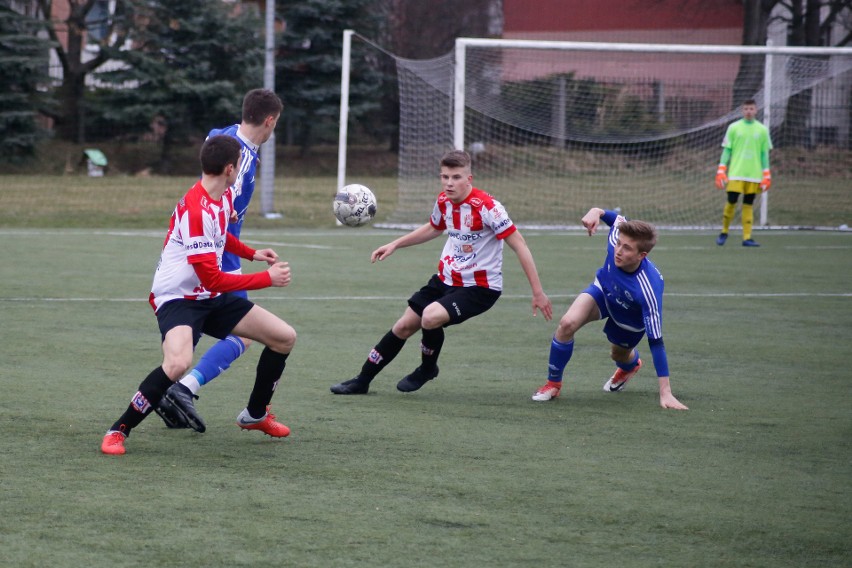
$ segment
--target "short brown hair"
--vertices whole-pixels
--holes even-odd
[[[259,88],[250,91],[245,95],[242,105],[242,121],[251,125],[258,126],[262,124],[268,116],[279,116],[283,108],[283,104],[278,96],[271,90]]]
[[[443,155],[440,162],[441,167],[470,169],[471,163],[471,157],[466,151],[460,150],[452,150]]]
[[[241,144],[237,139],[227,135],[216,135],[208,138],[201,147],[200,156],[201,167],[204,174],[213,175],[221,175],[229,163],[236,167],[239,161],[241,150]]]
[[[756,100],[752,98],[750,98],[745,100],[744,100],[742,104],[743,106],[748,105],[755,105],[756,107]]]
[[[623,221],[618,227],[620,233],[636,241],[639,252],[649,253],[656,244],[657,233],[656,229],[652,224],[638,220]]]

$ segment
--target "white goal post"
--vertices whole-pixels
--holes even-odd
[[[852,143],[852,48],[745,47],[741,46],[606,43],[458,38],[454,52],[432,60],[416,61],[393,57],[396,66],[400,100],[399,203],[387,223],[392,226],[422,223],[439,188],[436,183],[437,161],[444,150],[466,148],[474,158],[475,184],[503,200],[518,224],[537,227],[577,227],[576,221],[590,206],[619,207],[633,217],[646,219],[664,227],[713,228],[721,223],[722,196],[712,186],[725,126],[739,117],[739,105],[745,97],[757,99],[761,119],[771,130],[776,149],[772,151],[773,196],[778,195],[777,215],[769,213],[766,193],[760,209],[760,226],[822,226],[819,202],[831,206],[832,196],[849,186]],[[345,183],[346,125],[346,96],[342,96],[338,183]],[[350,81],[347,70],[342,78],[342,93]]]

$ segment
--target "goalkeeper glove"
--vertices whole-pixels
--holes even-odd
[[[769,190],[771,185],[771,176],[770,169],[766,168],[763,172],[763,178],[760,184],[761,190],[765,192]]]
[[[725,189],[728,182],[727,171],[727,166],[723,164],[719,164],[716,175],[715,182],[716,187],[721,190]]]

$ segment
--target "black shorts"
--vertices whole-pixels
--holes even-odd
[[[450,321],[447,325],[459,324],[468,319],[484,313],[494,305],[501,295],[500,291],[477,286],[466,287],[445,285],[440,279],[436,273],[427,284],[409,298],[408,304],[411,309],[421,317],[426,306],[434,302],[438,302],[446,309],[450,316]]]
[[[218,339],[224,339],[251,309],[255,305],[250,301],[234,294],[226,293],[211,299],[201,300],[172,300],[160,307],[156,314],[163,341],[169,330],[181,325],[189,325],[193,331],[193,347],[197,344],[203,333]]]

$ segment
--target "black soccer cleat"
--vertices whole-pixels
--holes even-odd
[[[424,372],[420,366],[410,374],[404,377],[397,385],[397,389],[402,392],[413,392],[418,390],[427,382],[434,379],[438,376],[439,370],[436,365],[435,368],[430,372]]]
[[[190,427],[184,418],[183,414],[178,411],[172,403],[163,396],[155,410],[156,414],[160,417],[168,428],[173,429],[186,429]]]
[[[333,394],[346,395],[367,394],[369,389],[369,381],[361,380],[360,375],[351,379],[332,386],[330,390]]]
[[[198,399],[198,396],[193,394],[188,388],[179,383],[174,383],[166,392],[163,397],[164,400],[171,404],[174,411],[189,427],[197,432],[202,433],[206,431],[206,424],[196,410],[194,406],[193,399]]]

